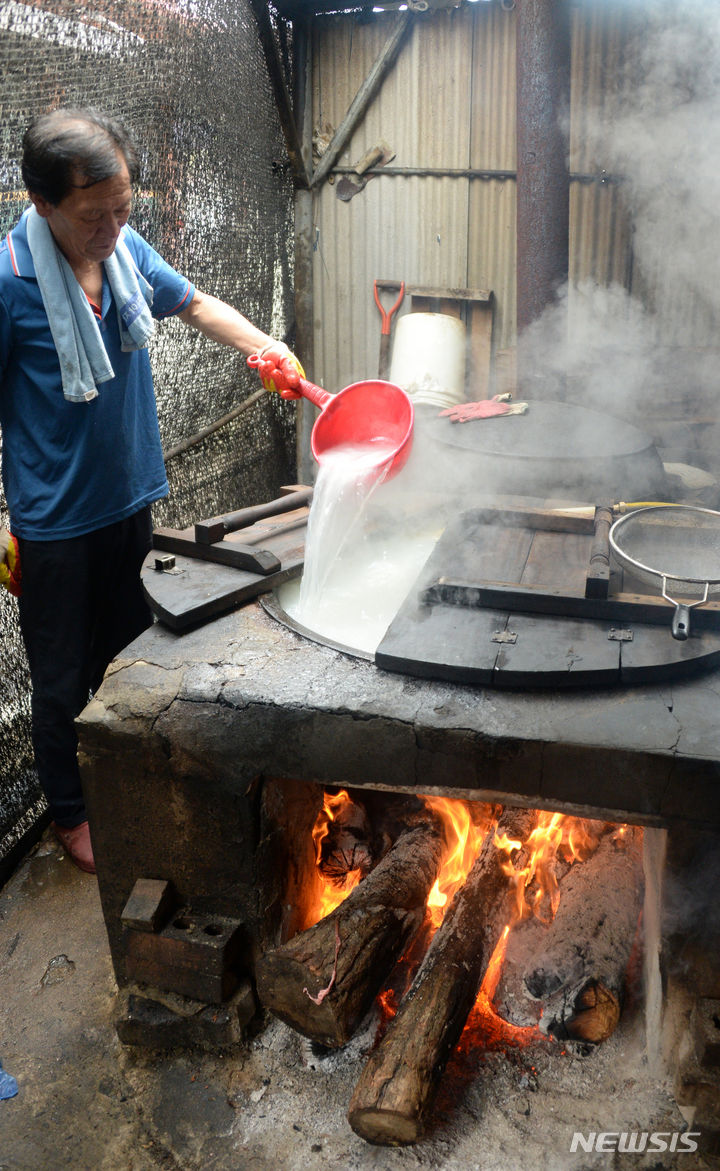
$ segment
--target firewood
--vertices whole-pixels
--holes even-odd
[[[515,923],[510,931],[498,981],[492,1000],[494,1009],[502,1019],[517,1027],[537,1026],[542,1013],[542,1002],[530,997],[524,981],[527,966],[544,941],[548,925],[537,918],[531,916]]]
[[[357,872],[363,877],[371,870],[373,861],[368,842],[360,840],[352,831],[342,830],[332,835],[332,839],[323,849],[318,869],[324,878],[338,887],[342,887],[347,877]]]
[[[327,824],[325,832],[320,843],[320,856],[318,862],[318,869],[324,878],[341,887],[348,875],[359,871],[362,878],[372,869],[373,863],[372,849],[370,841],[371,830],[367,813],[363,805],[348,797],[347,801],[339,807]]]
[[[258,962],[256,973],[258,997],[270,1011],[305,1036],[329,1048],[341,1047],[352,1037],[399,956],[424,920],[426,900],[439,871],[442,849],[440,826],[426,814],[422,822],[401,835],[383,859],[332,913],[285,944],[265,954]]]
[[[583,829],[583,854],[575,860],[568,847],[561,845],[552,858],[544,860],[538,883],[538,874],[525,892],[526,906],[525,917],[514,923],[509,934],[501,971],[493,999],[494,1009],[503,1020],[520,1027],[537,1026],[542,1015],[543,1003],[531,996],[525,983],[525,976],[534,959],[543,949],[549,924],[554,916],[553,909],[562,900],[563,882],[572,867],[584,865],[586,860],[596,849],[603,836],[615,828],[608,823],[585,821]],[[523,859],[519,857],[515,866],[522,865]]]
[[[540,1030],[553,1035],[597,1043],[611,1035],[620,1019],[625,974],[635,938],[643,899],[641,832],[628,827],[623,833],[606,835],[593,856],[583,863],[574,865],[562,882],[560,903],[555,918],[548,927],[541,946],[526,969],[524,981],[529,994],[544,1003]]]
[[[573,1001],[563,998],[563,1005],[571,1003],[571,1011],[563,1018],[552,1010],[552,1001],[548,1007],[553,1021],[562,1020],[562,1030],[555,1024],[555,1035],[564,1035],[572,1039],[596,1044],[605,1040],[613,1033],[619,1022],[621,1011],[621,1002],[620,995],[598,981],[592,980],[581,989]]]
[[[332,819],[328,819],[325,833],[320,842],[318,869],[323,878],[340,888],[344,886],[348,875],[359,871],[359,878],[364,878],[386,853],[394,841],[410,826],[427,817],[427,811],[423,801],[414,795],[378,793],[345,789],[346,800],[334,809]]]
[[[451,1052],[459,1038],[496,945],[510,916],[511,896],[510,885],[502,864],[508,857],[495,846],[491,828],[465,882],[456,895],[434,937],[409,990],[385,1034],[369,1058],[354,1091],[347,1116],[354,1131],[369,1142],[387,1145],[411,1144],[421,1137],[427,1111],[439,1078]],[[538,817],[531,811],[505,810],[496,828],[514,840],[525,840]]]

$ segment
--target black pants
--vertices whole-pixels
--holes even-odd
[[[151,612],[143,596],[139,574],[142,563],[152,544],[152,526],[149,506],[125,520],[80,537],[56,541],[19,540],[22,592],[19,602],[20,625],[30,667],[32,690],[32,733],[37,773],[55,822],[69,828],[82,822],[86,816],[77,759],[77,736],[73,721],[86,705],[91,691],[96,691],[112,658],[153,622]]]

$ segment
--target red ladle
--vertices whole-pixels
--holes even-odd
[[[386,478],[392,477],[404,466],[411,449],[414,419],[413,404],[404,390],[394,384],[380,380],[368,380],[355,383],[333,394],[299,376],[291,363],[283,360],[278,364],[266,362],[258,355],[248,357],[248,366],[259,370],[262,378],[271,378],[282,396],[288,398],[305,397],[320,409],[321,413],[315,423],[311,436],[311,447],[314,458],[321,464],[325,458],[349,448],[368,454],[367,464],[379,472],[386,468]]]

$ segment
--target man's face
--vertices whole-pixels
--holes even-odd
[[[130,179],[126,164],[123,159],[121,170],[114,176],[88,187],[74,186],[66,197],[55,207],[41,197],[31,193],[31,198],[39,214],[47,220],[55,240],[72,267],[86,268],[106,260],[113,253],[120,231],[129,218],[132,192]],[[77,183],[82,184],[83,178],[77,175]]]

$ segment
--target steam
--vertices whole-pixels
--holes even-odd
[[[661,932],[665,967],[677,977],[697,976],[697,957],[704,952],[712,956],[716,954],[720,940],[720,901],[717,896],[720,885],[720,847],[717,834],[712,832],[694,832],[690,829],[687,840],[679,848],[679,857],[671,858],[671,865],[664,870],[662,882],[662,923],[658,925],[658,940]]]
[[[670,937],[676,933],[697,940],[705,940],[710,937],[720,938],[720,901],[717,894],[720,889],[720,847],[716,833],[701,833],[697,837],[691,860],[671,869],[665,876],[664,909],[664,933]]]
[[[720,382],[717,335],[720,312],[720,170],[720,5],[714,0],[641,0],[626,6],[613,6],[612,22],[626,23],[625,46],[614,76],[610,53],[601,107],[578,109],[573,130],[574,153],[583,158],[582,168],[606,173],[618,182],[599,194],[615,201],[615,214],[628,223],[628,287],[591,278],[566,285],[523,336],[523,372],[536,375],[544,398],[558,398],[635,423],[655,439],[658,398],[669,393],[690,403],[702,394],[715,393]],[[412,462],[396,489],[424,491],[429,468],[435,481],[463,502],[469,492],[492,493],[493,484],[485,479],[481,460],[473,469],[473,484],[467,484],[467,461],[433,447]],[[522,397],[534,398],[532,375],[520,388]],[[504,424],[490,421],[469,425],[490,429]],[[425,419],[416,422],[416,441],[421,440]],[[609,271],[609,261],[601,255],[597,270]],[[509,389],[498,382],[492,391]]]
[[[675,310],[690,293],[714,314],[720,305],[716,247],[712,246],[717,234],[720,199],[720,9],[717,4],[686,0],[663,0],[651,6],[647,29],[636,40],[627,66],[621,111],[613,121],[609,150],[608,167],[624,175],[634,227],[634,251],[642,273],[659,282]]]
[[[653,315],[619,283],[601,287],[589,280],[571,287],[566,285],[555,300],[524,334],[525,351],[533,368],[542,372],[544,383],[550,388],[555,381],[558,397],[621,417],[633,412],[647,400],[650,409],[654,373],[657,361],[657,326]]]
[[[695,395],[717,391],[720,378],[717,335],[720,316],[720,69],[720,5],[714,0],[636,0],[631,4],[613,6],[612,22],[624,21],[630,31],[616,76],[608,76],[601,109],[579,109],[573,132],[584,170],[604,171],[618,183],[600,194],[615,199],[614,212],[628,221],[631,256],[627,267],[629,288],[601,277],[568,285],[523,336],[525,361],[541,374],[547,395],[639,424],[652,438],[659,392],[673,391],[691,403]],[[372,498],[368,519],[388,536],[417,528],[419,513],[427,528],[442,527],[450,517],[497,490],[487,461],[472,458],[434,441],[436,412],[416,412],[414,449],[406,469]],[[504,424],[492,420],[468,425],[489,430]],[[609,262],[601,256],[598,271],[610,272]],[[497,382],[490,393],[509,389]]]
[[[715,346],[720,303],[720,275],[716,243],[720,213],[720,5],[699,0],[653,0],[625,14],[636,22],[635,35],[630,38],[616,94],[610,89],[603,108],[582,112],[582,147],[598,169],[620,178],[619,201],[630,221],[632,252],[631,291],[617,283],[606,287],[590,281],[566,289],[524,335],[532,365],[559,383],[566,374],[568,399],[622,416],[652,414],[654,390],[680,378],[690,399],[695,390],[714,390],[718,382],[717,362],[707,351],[689,355],[690,348]],[[677,368],[668,369],[668,347],[678,347]]]
[[[577,147],[590,168],[617,179],[617,186],[598,194],[616,199],[616,213],[627,221],[629,233],[628,285],[586,279],[565,286],[523,336],[523,371],[536,376],[544,398],[559,398],[637,424],[655,439],[658,398],[668,394],[688,401],[717,391],[720,379],[717,336],[720,317],[720,259],[716,242],[720,237],[720,4],[706,0],[647,0],[614,12],[613,20],[626,19],[629,31],[617,76],[608,76],[602,107],[580,110],[573,131]],[[432,463],[436,479],[461,499],[468,491],[466,461],[450,458],[440,467],[441,452],[423,453]],[[480,466],[473,470],[473,491],[492,492]],[[411,473],[418,472],[418,490],[423,488],[424,461],[415,461],[401,486],[408,490]],[[535,398],[532,376],[521,387],[522,397]],[[488,422],[470,425],[491,428],[503,423]],[[602,257],[598,268],[609,267]]]

